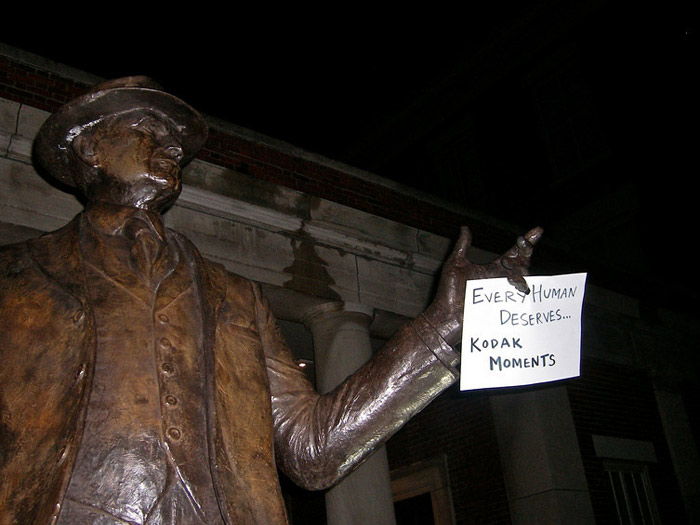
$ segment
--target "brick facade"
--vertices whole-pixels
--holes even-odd
[[[477,237],[483,240],[482,247],[501,251],[512,243],[513,233],[504,231],[466,216],[458,210],[449,209],[393,188],[333,167],[328,163],[307,158],[279,149],[267,144],[250,140],[212,125],[209,139],[197,158],[244,174],[348,206],[368,213],[450,238],[456,238],[460,224],[469,224]],[[26,104],[51,112],[86,91],[90,85],[0,56],[0,97]]]
[[[485,392],[474,392],[464,395],[454,386],[445,392],[403,427],[387,444],[387,452],[391,468],[396,469],[427,460],[439,453],[446,456],[456,523],[461,524],[505,525],[510,523],[508,500],[503,478],[489,401],[489,394]]]
[[[459,224],[468,223],[486,250],[499,251],[512,242],[512,233],[425,200],[341,168],[330,162],[231,132],[224,126],[212,126],[209,139],[198,158],[230,170],[446,237],[454,238]],[[655,397],[653,379],[643,362],[634,367],[587,356],[583,362],[582,377],[568,382],[567,389],[593,509],[598,523],[616,523],[616,515],[601,460],[593,449],[592,435],[602,435],[652,442],[659,460],[649,469],[663,523],[684,523],[683,506]],[[391,468],[401,468],[443,453],[447,459],[456,524],[507,524],[511,522],[508,499],[489,400],[490,392],[460,393],[454,386],[412,420],[389,441],[387,448]],[[0,97],[50,112],[84,92],[89,87],[86,83],[0,56]],[[302,494],[299,498],[309,497],[314,509],[321,503],[318,498]],[[594,327],[594,332],[604,339],[606,334]],[[697,383],[692,383],[688,391],[697,392]],[[698,417],[691,414],[691,423],[697,425]]]
[[[571,380],[568,384],[568,391],[594,510],[598,524],[617,523],[617,515],[602,460],[596,456],[592,436],[604,435],[653,443],[658,461],[648,464],[649,473],[662,523],[682,524],[686,522],[678,485],[675,477],[654,394],[652,381],[646,371],[632,367],[594,359],[585,359],[582,363],[581,377]]]

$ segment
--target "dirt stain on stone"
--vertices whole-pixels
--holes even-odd
[[[291,243],[294,259],[293,263],[283,270],[293,277],[282,285],[286,288],[334,300],[341,300],[340,295],[331,288],[336,283],[325,268],[329,265],[319,256],[312,238],[302,229],[297,231],[298,237],[292,239]]]

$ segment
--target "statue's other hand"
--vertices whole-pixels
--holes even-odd
[[[532,254],[534,250],[534,246],[539,240],[544,232],[541,228],[536,227],[517,239],[516,244],[509,250],[494,261],[489,266],[493,265],[492,274],[487,277],[507,277],[509,282],[515,286],[520,291],[524,293],[529,293],[529,288],[523,276],[527,275],[529,268]]]
[[[455,345],[460,341],[463,318],[466,284],[468,280],[499,277],[504,277],[520,291],[529,294],[529,288],[523,276],[527,274],[535,245],[542,236],[543,230],[538,227],[519,237],[513,247],[495,260],[485,264],[475,264],[468,260],[467,255],[472,243],[472,236],[468,227],[462,227],[459,239],[444,265],[435,298],[424,314],[428,322],[438,331],[448,344]]]

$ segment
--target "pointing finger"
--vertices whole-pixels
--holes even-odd
[[[522,236],[518,237],[514,246],[509,251],[504,254],[504,258],[515,259],[522,261],[529,259],[532,255],[534,246],[540,239],[543,233],[543,229],[537,226]]]
[[[534,245],[539,241],[543,234],[543,229],[540,227],[535,227],[523,236],[530,244]]]
[[[530,289],[525,279],[522,275],[516,274],[511,274],[506,280],[512,285],[519,291],[527,295],[530,293]]]

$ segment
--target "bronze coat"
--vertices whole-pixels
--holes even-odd
[[[332,392],[320,397],[296,365],[274,318],[257,285],[203,259],[192,245],[181,237],[182,243],[189,246],[191,261],[200,285],[205,325],[205,351],[209,391],[206,399],[211,470],[222,515],[227,523],[287,523],[277,475],[277,466],[304,488],[317,489],[329,487],[346,475],[428,402],[456,380],[457,374],[450,349],[424,326],[408,324],[372,360]],[[72,470],[82,431],[95,356],[94,322],[87,297],[78,242],[78,219],[67,226],[38,239],[0,249],[0,524],[48,524],[56,519]],[[186,448],[172,451],[186,476],[188,456]]]

